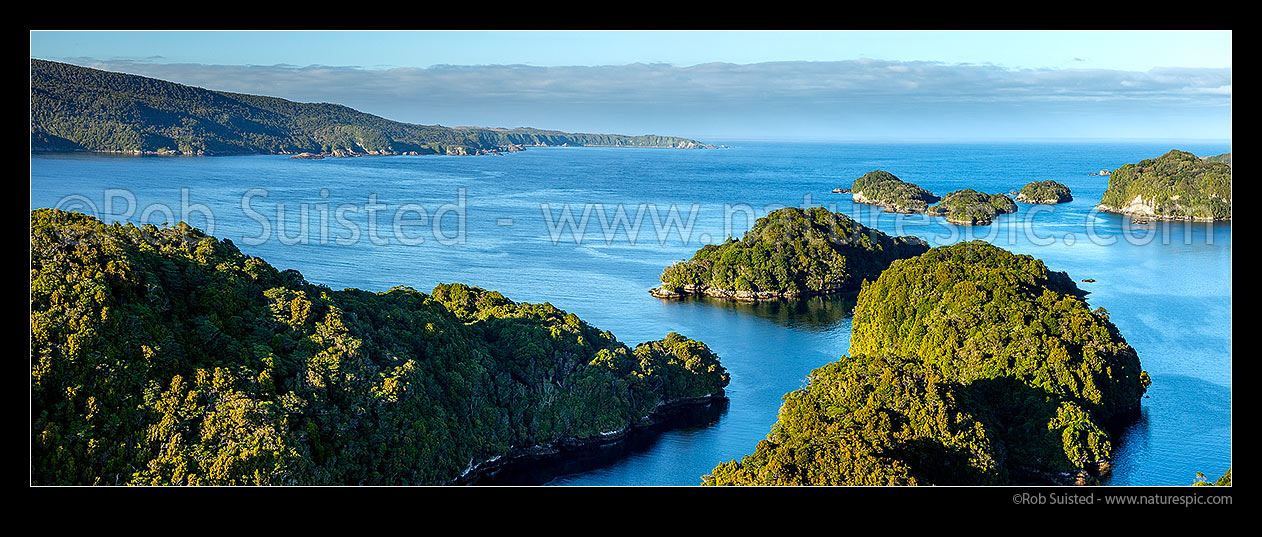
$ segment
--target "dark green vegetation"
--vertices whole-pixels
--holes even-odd
[[[514,457],[514,450],[603,436],[638,424],[662,405],[721,393],[729,377],[707,346],[677,334],[633,348],[549,304],[515,303],[495,292],[458,284],[441,284],[428,295],[402,286],[380,293],[351,289],[336,291],[306,282],[297,271],[281,271],[185,224],[165,228],[109,225],[79,213],[43,209],[31,211],[31,484],[448,484],[484,461]]]
[[[1069,188],[1058,182],[1051,180],[1035,181],[1028,183],[1020,189],[1015,201],[1024,203],[1039,204],[1055,204],[1069,202],[1073,199]]]
[[[1114,171],[1099,206],[1100,210],[1153,218],[1197,220],[1231,220],[1231,167],[1229,163],[1201,159],[1186,151],[1172,150],[1157,158],[1143,160],[1135,164],[1127,164]]]
[[[879,205],[896,212],[915,212],[925,210],[928,205],[936,202],[940,199],[928,191],[914,184],[905,182],[888,172],[880,170],[876,170],[867,173],[853,182],[851,190],[856,202]]]
[[[1231,486],[1231,469],[1229,468],[1224,475],[1214,482],[1208,482],[1206,477],[1203,473],[1197,472],[1197,481],[1193,483],[1193,486]]]
[[[926,242],[914,237],[892,237],[862,225],[845,215],[819,207],[804,209],[790,207],[778,210],[758,219],[741,240],[730,239],[719,245],[707,245],[696,252],[691,260],[679,262],[665,269],[660,278],[663,286],[653,291],[655,296],[670,297],[697,294],[740,300],[756,300],[826,294],[857,289],[864,279],[873,279],[894,260],[918,255],[928,249]]]
[[[576,134],[526,128],[508,129],[426,126],[391,121],[336,104],[299,103],[271,97],[213,91],[150,78],[31,59],[31,146],[36,151],[103,151],[178,154],[285,153],[327,153],[336,155],[375,154],[472,154],[514,149],[532,145],[590,145],[701,148],[702,143],[677,137]]]
[[[969,189],[964,189],[947,193],[938,204],[925,210],[928,215],[945,216],[948,222],[964,225],[989,225],[997,215],[1017,212],[1017,206],[1012,199],[1002,194],[988,194]]]
[[[932,249],[918,257],[894,262],[876,281],[863,285],[854,314],[849,356],[811,372],[807,387],[787,394],[776,425],[750,456],[720,465],[702,479],[709,485],[959,485],[1073,481],[1108,472],[1112,448],[1109,425],[1136,415],[1149,380],[1136,355],[1101,309],[1091,311],[1067,274],[1049,271],[1040,260],[977,241]]]

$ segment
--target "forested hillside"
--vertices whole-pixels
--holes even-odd
[[[537,145],[585,145],[694,148],[705,147],[700,142],[677,137],[646,135],[577,134],[535,129],[502,129],[417,125],[388,120],[341,105],[325,103],[300,103],[272,97],[215,91],[145,77],[31,59],[31,144],[34,151],[101,151],[182,154],[298,153],[377,154],[477,154]]]
[[[495,292],[458,284],[439,285],[429,295],[403,286],[379,293],[352,289],[336,291],[306,282],[298,272],[279,270],[183,223],[170,227],[108,225],[79,213],[42,209],[31,211],[31,484],[445,484],[515,450],[603,436],[635,426],[664,404],[721,395],[729,376],[706,345],[676,334],[631,348],[575,316],[547,304],[516,303]]]
[[[787,394],[776,425],[751,455],[719,465],[702,480],[709,485],[962,485],[1087,482],[1111,470],[1113,425],[1137,415],[1140,401],[1150,381],[1137,356],[1102,310],[1090,310],[1074,283],[1063,273],[1052,272],[1031,256],[1016,255],[980,240],[933,249],[917,257],[898,261],[860,292],[854,315],[848,356],[811,372],[806,387]]]

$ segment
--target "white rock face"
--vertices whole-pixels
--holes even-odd
[[[1151,216],[1156,215],[1155,208],[1152,204],[1144,202],[1141,196],[1137,195],[1126,207],[1122,208],[1122,212],[1130,214],[1141,214]]]

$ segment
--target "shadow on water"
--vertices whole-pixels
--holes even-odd
[[[1111,485],[1191,485],[1198,471],[1215,478],[1225,472],[1232,463],[1231,456],[1231,389],[1194,377],[1179,375],[1153,375],[1153,382],[1141,404],[1140,417],[1114,435],[1114,460],[1118,461],[1112,474],[1104,483]]]
[[[675,302],[704,305],[737,313],[751,315],[768,320],[789,328],[802,328],[819,331],[833,329],[838,322],[850,317],[853,313],[857,301],[858,291],[839,294],[793,299],[747,302],[719,299],[706,296],[694,296],[670,301]]]
[[[650,451],[659,440],[664,432],[676,432],[703,429],[714,425],[727,413],[730,400],[723,398],[706,405],[680,408],[661,418],[653,425],[631,431],[621,441],[604,445],[571,449],[562,449],[559,453],[540,458],[526,459],[513,462],[493,473],[482,477],[472,484],[506,486],[541,485],[563,476],[595,470],[620,462],[631,456]]]

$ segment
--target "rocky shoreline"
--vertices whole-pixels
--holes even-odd
[[[1019,203],[1030,204],[1055,205],[1055,204],[1064,203],[1068,201],[1072,201],[1072,199],[1063,201],[1054,198],[1044,199],[1033,199],[1026,197],[1023,193],[1019,193],[1014,197],[1014,201]]]
[[[872,205],[882,207],[886,212],[893,213],[908,214],[923,213],[925,209],[917,208],[907,207],[876,200],[872,200],[864,196],[862,192],[854,191],[852,193],[853,200],[857,203]]]
[[[1100,485],[1100,480],[1105,477],[1111,472],[1112,466],[1111,461],[1106,460],[1088,464],[1086,468],[1073,472],[1054,472],[1040,471],[1035,469],[1018,467],[1012,469],[1013,485],[1048,486],[1091,486]]]
[[[432,155],[463,156],[500,155],[513,152],[524,151],[524,146],[514,144],[512,145],[486,149],[476,149],[471,152],[463,146],[454,146],[445,148],[441,153],[437,151],[429,152],[415,151],[373,150],[357,151],[340,148],[318,153],[305,152],[294,154],[287,152],[280,152],[272,154],[293,155],[288,158],[299,159],[344,158],[370,156],[409,156]]]
[[[992,224],[994,222],[989,219],[965,220],[960,220],[952,217],[947,214],[944,218],[948,223],[960,226],[984,226]],[[942,214],[930,213],[925,213],[935,216],[943,216]]]
[[[498,455],[476,463],[472,460],[462,474],[451,481],[453,485],[474,485],[516,465],[525,464],[534,464],[551,459],[561,460],[569,456],[575,456],[622,442],[635,433],[652,429],[680,413],[689,409],[706,407],[726,401],[727,397],[724,390],[711,394],[659,403],[653,411],[638,422],[618,430],[605,432],[586,438],[565,438],[548,445],[539,445],[521,448],[514,447],[506,454]]]
[[[824,296],[844,293],[856,290],[852,288],[836,288],[818,291],[801,292],[775,291],[750,291],[718,289],[707,285],[686,285],[672,289],[657,287],[649,290],[650,294],[656,298],[663,299],[683,299],[693,296],[707,296],[712,298],[748,302],[768,301],[805,298],[816,296]]]
[[[1016,478],[1016,484],[1074,486],[1089,486],[1100,485],[1102,479],[1110,475],[1113,468],[1112,460],[1105,459],[1085,464],[1083,468],[1075,472],[1047,472],[1025,467],[1012,468]],[[1141,412],[1141,403],[1138,402],[1132,406],[1123,409],[1119,411],[1109,419],[1105,426],[1110,434],[1116,437],[1127,426],[1139,419]]]
[[[1136,223],[1146,223],[1152,221],[1185,222],[1231,222],[1231,217],[1200,217],[1158,214],[1150,205],[1137,205],[1133,202],[1130,206],[1122,208],[1113,207],[1103,204],[1099,204],[1095,207],[1099,212],[1115,214],[1131,218]]]
[[[42,147],[31,147],[31,153],[96,153],[130,155],[157,156],[204,156],[227,155],[246,155],[255,153],[243,152],[222,152],[218,153],[210,150],[199,150],[195,152],[183,152],[176,150],[101,150],[79,149],[65,149]]]
[[[414,156],[429,155],[468,156],[499,155],[521,151],[525,151],[527,147],[593,147],[679,149],[727,149],[729,146],[691,143],[668,146],[596,145],[572,145],[568,144],[553,146],[538,144],[525,145],[515,144],[493,148],[470,149],[463,146],[453,146],[444,148],[442,152],[436,151],[423,151],[367,150],[359,151],[340,148],[327,151],[294,153],[287,151],[268,152],[262,153],[246,151],[221,151],[203,150],[184,152],[177,150],[106,150],[80,149],[63,149],[44,147],[31,147],[31,153],[97,153],[154,156],[216,156],[268,154],[273,155],[290,155],[289,158],[296,159],[318,160],[326,158],[345,158],[369,156]]]

